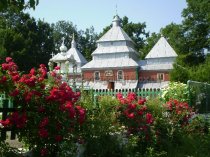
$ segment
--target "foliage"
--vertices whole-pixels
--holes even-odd
[[[204,48],[210,48],[209,32],[210,28],[210,15],[209,13],[210,9],[209,0],[196,0],[198,1],[191,0],[187,0],[187,8],[186,8],[182,11],[182,15],[184,19],[183,21],[183,25],[187,40],[190,47],[190,52],[199,52]]]
[[[21,153],[16,149],[11,147],[6,143],[0,140],[0,157],[19,157],[18,153]]]
[[[53,31],[49,24],[45,22],[40,20],[36,21],[35,19],[30,17],[28,14],[21,12],[17,13],[9,11],[0,13],[0,49],[2,50],[0,53],[0,58],[4,58],[8,56],[12,57],[19,66],[20,70],[29,71],[31,67],[38,67],[42,63],[47,64],[50,58],[50,53],[54,51],[53,35]]]
[[[170,82],[167,88],[166,88],[162,90],[161,99],[162,100],[165,102],[169,101],[171,99],[175,99],[181,102],[189,102],[189,93],[190,95],[189,90],[187,84],[185,84],[177,82]]]
[[[81,130],[82,134],[81,133],[82,144],[85,145],[86,149],[84,155],[87,156],[98,156],[103,157],[112,155],[115,156],[119,156],[119,138],[117,138],[118,134],[122,133],[121,132],[121,129],[117,122],[115,114],[115,109],[118,102],[116,99],[109,96],[104,96],[100,98],[98,98],[98,106],[93,106],[93,101],[91,102],[87,95],[92,98],[91,94],[83,95],[82,95],[81,99],[82,101],[80,102],[82,106],[86,108],[87,112],[87,117],[86,121],[82,127],[81,126]],[[83,91],[82,94],[84,94]]]
[[[59,143],[68,139],[72,139],[76,132],[78,132],[78,128],[81,126],[85,119],[85,109],[78,105],[76,103],[80,95],[81,94],[73,92],[71,88],[67,84],[62,82],[60,76],[53,71],[49,74],[48,79],[46,79],[47,73],[46,67],[42,64],[39,69],[32,68],[28,74],[23,74],[17,71],[17,65],[13,62],[12,58],[6,57],[6,63],[3,63],[0,68],[1,92],[5,92],[6,95],[11,97],[16,105],[17,111],[13,112],[6,120],[0,120],[1,124],[5,127],[15,127],[17,130],[19,139],[27,144],[29,148],[33,150],[34,156],[54,156],[57,152],[61,151],[59,147]]]
[[[144,154],[145,152],[145,148],[154,144],[156,139],[155,138],[155,131],[153,128],[153,124],[155,120],[154,116],[147,110],[147,107],[145,103],[147,101],[144,99],[137,99],[135,93],[128,93],[127,97],[123,99],[123,94],[119,93],[118,92],[117,97],[121,104],[117,106],[118,115],[117,117],[119,120],[120,124],[125,126],[127,132],[126,133],[128,137],[131,135],[137,136],[138,140],[137,145],[138,145],[138,149],[140,154]]]
[[[90,60],[91,58],[91,53],[95,50],[96,46],[96,43],[97,35],[94,31],[94,27],[88,28],[84,31],[80,30],[78,31],[76,27],[77,26],[74,26],[72,22],[60,21],[56,22],[58,23],[52,24],[54,41],[55,47],[55,52],[57,53],[59,52],[59,48],[61,44],[61,38],[64,37],[65,39],[65,45],[69,48],[71,47],[71,43],[73,35],[74,32],[74,34],[76,39],[77,45],[78,50],[82,53],[87,60]]]
[[[0,3],[0,11],[8,10],[9,9],[13,9],[15,11],[20,11],[27,8],[31,8],[36,9],[34,8],[38,5],[39,1],[40,0],[12,0],[14,1],[8,0],[1,0]]]
[[[205,62],[204,63],[199,65],[199,66],[192,68],[190,72],[191,72],[191,80],[193,80],[201,82],[206,82],[210,84],[210,72],[209,74],[210,68],[210,56],[206,56]]]
[[[176,61],[173,65],[173,68],[170,72],[170,81],[177,82],[187,83],[187,82],[190,78],[190,73],[189,69],[188,69],[185,67],[181,65]]]
[[[189,52],[189,46],[187,42],[187,39],[185,37],[183,27],[182,25],[174,24],[176,23],[172,23],[163,28],[161,30],[162,35],[166,38],[169,43],[178,55],[184,54],[188,54]]]

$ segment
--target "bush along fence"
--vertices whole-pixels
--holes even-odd
[[[4,123],[7,123],[7,121],[5,121],[7,118],[10,112],[11,113],[16,111],[16,110],[13,106],[13,104],[11,100],[6,98],[5,99],[5,95],[1,95],[0,98],[0,121],[2,121],[3,119]],[[15,130],[14,127],[0,127],[0,139],[2,140],[6,140],[7,136],[7,132],[11,132],[10,137],[11,140],[14,140],[16,136]]]
[[[189,92],[189,103],[191,106],[195,106],[199,113],[210,113],[210,84],[209,84],[202,82],[192,81],[190,80],[186,83],[188,84]]]

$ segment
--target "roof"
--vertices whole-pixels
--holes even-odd
[[[169,70],[173,69],[173,63],[165,63],[159,64],[161,63],[154,64],[156,63],[152,64],[146,64],[148,63],[144,60],[141,60],[138,62],[141,70]]]
[[[71,43],[71,47],[66,53],[68,58],[70,58],[72,55],[74,58],[74,59],[77,63],[86,64],[87,62],[87,61],[81,53],[80,53],[76,47],[76,43],[74,39],[74,33],[73,35],[73,39]]]
[[[67,59],[67,57],[65,53],[59,53],[55,55],[50,59],[50,61],[55,62],[66,61]]]
[[[115,53],[130,52],[134,52],[139,55],[132,47],[124,46],[111,46],[107,47],[98,47],[92,54],[92,55],[96,54],[100,54]]]
[[[87,62],[87,61],[81,53],[75,48],[73,48],[69,49],[66,53],[67,53],[67,57],[70,58],[70,56],[73,56],[77,63],[79,63],[86,64]]]
[[[100,38],[97,42],[101,42],[112,41],[129,41],[133,42],[131,39],[120,26],[112,26],[112,28]]]
[[[138,84],[138,88],[143,88],[150,89],[153,88],[151,89],[155,88],[158,89],[156,88],[161,88],[159,89],[167,87],[169,83],[169,81],[164,81],[162,82],[156,82],[144,83],[140,83]]]
[[[83,69],[98,69],[98,68],[102,69],[105,68],[103,69],[112,68],[117,68],[121,67],[119,68],[132,67],[138,67],[138,63],[132,59],[130,58],[123,58],[119,59],[113,58],[108,58],[110,59],[102,60],[93,60],[89,62],[80,68]]]
[[[161,37],[157,43],[155,45],[150,51],[145,58],[147,59],[151,58],[155,58],[170,57],[177,57],[177,55],[173,48],[172,48],[164,37]]]

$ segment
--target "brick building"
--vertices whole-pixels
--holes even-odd
[[[122,89],[145,88],[160,88],[168,84],[170,76],[169,75],[170,70],[173,69],[173,64],[177,56],[176,52],[172,48],[164,37],[161,37],[145,58],[145,60],[139,60],[139,54],[134,48],[134,43],[131,39],[124,31],[120,26],[120,18],[116,15],[113,20],[112,26],[110,30],[101,37],[97,42],[97,46],[96,50],[92,54],[92,60],[87,63],[83,56],[79,58],[84,58],[81,65],[78,61],[77,63],[80,70],[79,73],[85,87],[96,89]],[[76,54],[82,55],[78,51],[74,50],[75,53],[71,53],[71,57],[76,58]],[[71,70],[73,65],[69,65],[69,70],[65,73],[72,73]],[[73,44],[71,50],[72,48],[76,49],[76,44]]]

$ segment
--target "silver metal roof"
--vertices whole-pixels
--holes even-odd
[[[148,63],[144,60],[141,60],[138,62],[141,70],[169,70],[173,69],[173,63],[164,63],[160,64],[162,63],[146,64]]]
[[[74,56],[74,58],[77,63],[86,64],[87,62],[87,61],[81,53],[75,48],[72,48],[68,50],[67,53],[67,57],[70,58],[70,56]]]
[[[115,16],[114,20],[113,21],[113,25],[111,29],[103,36],[98,40],[98,45],[96,50],[92,53],[94,59],[82,67],[81,68],[82,70],[89,69],[101,69],[114,68],[123,67],[121,68],[128,67],[138,67],[138,63],[135,60],[136,58],[139,54],[133,49],[133,45],[132,41],[129,37],[123,30],[120,26],[120,20],[119,16]],[[121,57],[121,53],[122,55],[124,57]]]
[[[108,58],[105,60],[93,60],[89,62],[80,68],[83,70],[88,69],[103,69],[112,68],[123,67],[121,68],[128,67],[138,67],[138,63],[132,59],[130,58],[120,58],[122,59],[116,58]]]
[[[170,81],[165,81],[161,82],[157,82],[145,83],[140,83],[138,84],[138,88],[143,88],[150,89],[153,88],[151,89],[156,88],[161,88],[159,89],[164,88],[166,88],[168,86],[169,82]]]
[[[74,36],[71,44],[71,48],[66,52],[67,49],[65,45],[64,44],[64,38],[62,44],[60,48],[61,52],[57,54],[50,59],[50,61],[55,62],[64,62],[72,58],[73,57],[77,64],[78,63],[82,65],[86,64],[87,62],[87,61],[82,54],[78,51],[76,47],[76,43],[74,39]]]
[[[108,47],[98,47],[92,54],[92,55],[97,54],[102,54],[107,53],[105,54],[110,53],[116,53],[129,52],[133,52],[138,54],[132,47],[124,46],[108,46],[110,47],[106,46]]]
[[[173,48],[172,48],[164,37],[161,37],[159,40],[147,55],[145,58],[147,59],[151,58],[155,58],[170,57],[177,57],[177,55]]]
[[[53,56],[50,60],[50,61],[55,62],[63,62],[67,60],[68,59],[65,53],[61,52],[62,53],[59,53]]]
[[[124,40],[133,42],[131,39],[120,26],[112,26],[112,28],[100,38],[97,42],[101,42],[112,41],[124,41]]]
[[[74,39],[74,35],[73,34],[73,39],[71,44],[71,48],[66,52],[67,57],[70,58],[72,56],[73,56],[76,62],[81,64],[82,65],[86,64],[87,62],[87,61],[84,57],[78,50],[76,47],[76,43]]]

